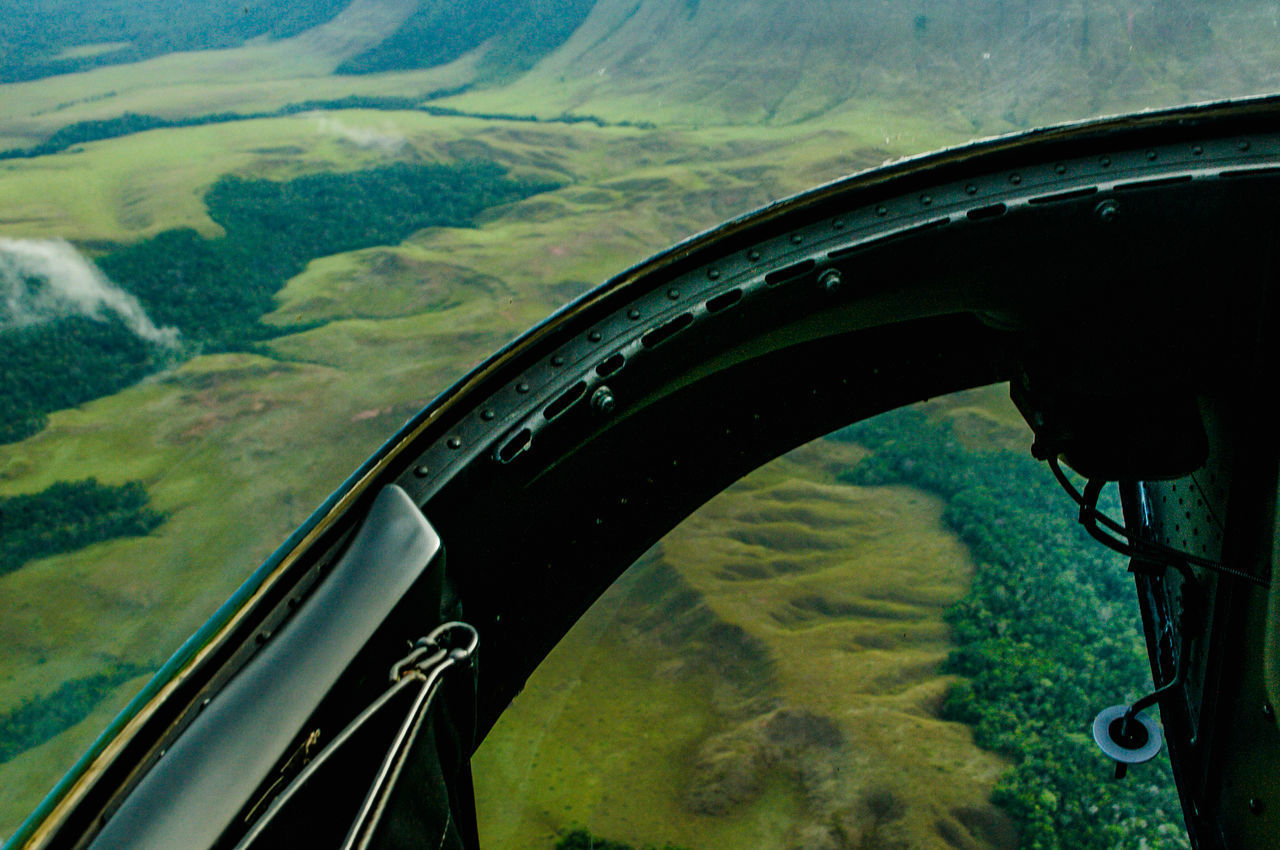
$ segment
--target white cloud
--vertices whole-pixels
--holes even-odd
[[[110,282],[100,270],[64,240],[15,239],[0,237],[0,330],[37,324],[72,315],[100,318],[107,312],[114,313],[138,336],[155,343],[172,346],[177,344],[178,332],[175,328],[157,328],[136,298]]]
[[[389,154],[398,152],[408,141],[389,121],[384,121],[381,129],[353,126],[333,117],[317,112],[307,113],[316,123],[319,132],[339,138],[363,149],[375,149]]]

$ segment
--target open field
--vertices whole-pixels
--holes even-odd
[[[599,601],[532,678],[474,759],[483,837],[491,847],[552,847],[555,835],[583,825],[599,835],[628,843],[696,847],[1010,847],[1014,830],[986,800],[1005,763],[975,747],[966,728],[936,716],[950,679],[938,670],[949,646],[941,611],[963,594],[973,567],[963,546],[940,526],[940,502],[906,487],[860,488],[835,482],[863,453],[855,446],[819,440],[755,472],[707,504],[666,537]],[[665,621],[651,613],[682,593],[697,602]],[[752,687],[733,688],[717,670],[737,665]],[[867,811],[867,800],[891,801],[893,816],[882,821]],[[736,646],[708,648],[709,634],[740,634]],[[717,627],[690,626],[699,617]]]
[[[76,146],[58,155],[0,161],[0,237],[67,239],[89,255],[181,226],[217,236],[202,195],[223,174],[276,180],[399,162],[495,161],[519,177],[563,183],[561,189],[488,211],[475,227],[423,229],[401,243],[317,258],[278,292],[269,325],[316,325],[248,352],[199,356],[115,395],[53,414],[43,433],[0,449],[0,495],[36,492],[59,480],[142,481],[168,522],[147,538],[118,540],[31,563],[0,580],[0,713],[119,658],[155,668],[304,517],[406,418],[484,357],[566,301],[677,240],[795,192],[896,158],[1043,121],[1261,90],[1274,77],[1272,54],[1249,46],[1241,63],[1163,58],[1127,34],[1113,3],[1099,43],[1127,59],[1100,95],[1086,97],[1095,63],[1059,79],[1046,64],[1021,102],[1015,43],[984,72],[983,48],[946,15],[922,30],[906,11],[881,4],[917,41],[878,53],[875,34],[795,14],[795,33],[781,7],[675,0],[601,0],[580,31],[523,77],[477,86],[483,50],[442,67],[356,76],[331,71],[395,30],[415,7],[409,0],[355,0],[344,17],[297,36],[0,86],[0,149],[32,146],[73,122],[117,118],[127,111],[169,118],[268,111],[305,101],[359,95],[416,98],[467,87],[433,103],[469,112],[536,115],[538,122],[353,109],[156,130]],[[974,746],[967,728],[937,718],[949,678],[938,672],[950,644],[941,612],[964,593],[974,564],[940,522],[940,501],[905,486],[858,488],[836,480],[860,456],[857,447],[817,442],[751,475],[686,521],[599,603],[547,662],[476,759],[484,832],[492,846],[551,847],[556,832],[582,824],[617,840],[707,847],[838,847],[839,834],[863,847],[1008,847],[1009,826],[986,799],[1005,763]],[[67,732],[0,765],[0,836],[9,833],[143,681],[129,681]],[[1000,387],[927,404],[969,448],[1027,449],[1027,434]],[[695,599],[681,630],[645,616],[656,593]],[[759,700],[713,674],[716,653],[739,650]],[[729,649],[702,640],[708,624],[730,624],[744,639]],[[1256,46],[1252,17],[1236,15],[1222,37]],[[653,128],[553,123],[566,113]],[[776,739],[797,723],[801,743],[782,751]],[[932,62],[938,44],[954,43],[956,58]],[[1221,64],[1223,73],[1198,82],[1194,70]]]
[[[420,232],[402,244],[318,259],[282,290],[270,322],[326,324],[269,343],[276,359],[240,354],[199,357],[115,396],[52,415],[48,429],[24,442],[0,447],[0,494],[35,492],[55,481],[95,476],[106,484],[139,479],[170,520],[147,539],[120,540],[34,563],[0,580],[0,710],[97,669],[109,655],[156,666],[341,479],[404,419],[488,353],[571,297],[679,238],[823,179],[883,160],[884,150],[855,151],[844,134],[814,131],[787,148],[782,137],[499,122],[411,113],[327,112],[344,127],[399,133],[406,141],[394,150],[363,148],[301,116],[162,130],[85,145],[82,151],[4,163],[0,175],[6,235],[70,237],[84,245],[132,240],[181,224],[216,234],[201,201],[202,190],[224,172],[279,179],[313,171],[348,170],[393,159],[444,161],[476,157],[496,160],[517,175],[565,182],[564,189],[492,211],[474,228],[440,228]],[[9,830],[101,727],[91,718],[55,740],[0,767],[0,833]]]

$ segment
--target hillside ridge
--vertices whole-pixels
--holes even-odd
[[[574,34],[513,87],[473,95],[483,101],[539,101],[547,111],[584,109],[613,117],[650,120],[659,115],[679,123],[787,124],[864,109],[869,104],[893,102],[894,108],[927,110],[983,133],[1032,126],[1049,120],[1221,97],[1280,84],[1277,10],[1249,0],[918,0],[912,2],[812,0],[796,4],[773,4],[757,0],[599,0]]]

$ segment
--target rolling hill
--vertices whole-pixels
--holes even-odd
[[[0,717],[29,717],[36,707],[78,693],[76,712],[62,711],[57,732],[9,753],[0,768],[0,835],[10,830],[162,660],[322,498],[399,423],[496,347],[607,276],[694,232],[813,185],[898,157],[1032,124],[1280,88],[1280,12],[1259,0],[812,0],[593,0],[454,3],[447,0],[356,0],[308,5],[209,2],[198,17],[162,15],[166,2],[104,3],[77,19],[77,0],[0,0],[0,148],[32,154],[0,161],[0,239],[57,240],[106,268],[180,230],[192,246],[233,240],[215,186],[302,187],[481,161],[546,192],[476,206],[475,215],[416,220],[365,239],[321,239],[277,276],[252,311],[269,331],[130,374],[118,393],[59,405],[42,432],[0,448],[0,499],[24,497],[92,477],[109,487],[140,486],[166,521],[145,537],[114,538],[32,560],[0,577]],[[739,484],[666,539],[549,662],[482,760],[503,783],[481,787],[490,800],[530,787],[528,806],[489,816],[488,834],[551,848],[558,833],[591,815],[620,840],[726,847],[751,838],[785,847],[795,825],[829,844],[884,819],[883,845],[1008,847],[1010,827],[988,798],[1008,760],[978,748],[964,725],[939,716],[954,675],[942,671],[951,636],[942,612],[967,593],[975,559],[945,526],[939,497],[912,486],[856,487],[840,480],[862,449],[808,447]],[[645,619],[646,593],[686,595],[693,626],[728,622],[749,637],[754,659],[800,650],[846,662],[832,688],[814,665],[757,669],[773,703],[743,707],[719,687],[708,659],[671,667],[664,629]],[[964,442],[1025,451],[1025,433],[998,390],[931,407]],[[686,792],[711,764],[745,765],[755,784],[731,806]],[[843,757],[857,769],[827,783],[774,766],[773,734],[798,724],[806,745],[793,754],[821,774]],[[673,723],[663,760],[623,765],[609,736]],[[623,783],[669,782],[677,794],[617,800],[586,758],[608,759]],[[894,586],[893,541],[923,538],[936,558],[913,566],[920,585]],[[929,783],[936,774],[953,784],[935,802],[897,782]],[[609,693],[617,729],[590,711],[596,693]],[[938,755],[922,766],[905,744],[922,735]],[[549,780],[579,788],[565,799],[542,787]],[[685,820],[666,834],[657,823],[678,809]],[[626,699],[648,684],[650,704]]]

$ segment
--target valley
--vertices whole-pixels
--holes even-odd
[[[110,32],[45,45],[0,85],[0,151],[26,151],[0,160],[0,239],[64,243],[160,315],[170,293],[162,275],[209,246],[243,239],[216,187],[353,186],[370,176],[444,174],[472,167],[508,189],[451,218],[422,216],[385,182],[361,195],[396,225],[350,234],[367,221],[337,216],[334,239],[280,230],[305,244],[242,301],[226,301],[197,321],[171,311],[158,324],[180,326],[185,347],[87,392],[40,407],[40,426],[17,428],[0,443],[0,499],[22,498],[90,477],[106,488],[142,488],[158,522],[139,534],[43,554],[0,576],[0,718],[26,718],[42,700],[76,704],[39,743],[0,755],[0,837],[11,831],[154,670],[339,483],[402,422],[492,351],[571,299],[680,239],[799,191],[893,159],[1044,123],[1278,88],[1280,44],[1273,4],[1076,0],[939,0],[915,4],[807,2],[790,11],[756,2],[609,0],[566,8],[562,27],[524,37],[549,3],[509,3],[506,42],[472,19],[438,44],[440,3],[357,0],[344,7],[315,5],[316,21],[245,23],[225,38],[138,53]],[[1018,823],[991,798],[1016,756],[983,748],[944,704],[963,675],[946,665],[957,641],[946,612],[970,594],[978,560],[947,522],[945,497],[916,481],[854,482],[847,477],[871,449],[857,441],[817,441],[750,475],[687,520],[617,584],[550,658],[476,758],[483,833],[492,846],[552,847],[577,827],[637,846],[1018,847]],[[968,449],[1026,452],[1026,430],[998,387],[925,407]],[[189,298],[197,308],[245,283],[253,247]],[[134,257],[182,231],[185,248],[156,251],[151,301]],[[682,601],[670,623],[653,619],[654,599]],[[51,57],[69,64],[53,75],[35,67]],[[289,223],[309,215],[285,204],[276,211]],[[729,657],[740,682],[718,674]],[[0,324],[0,347],[18,331]]]

